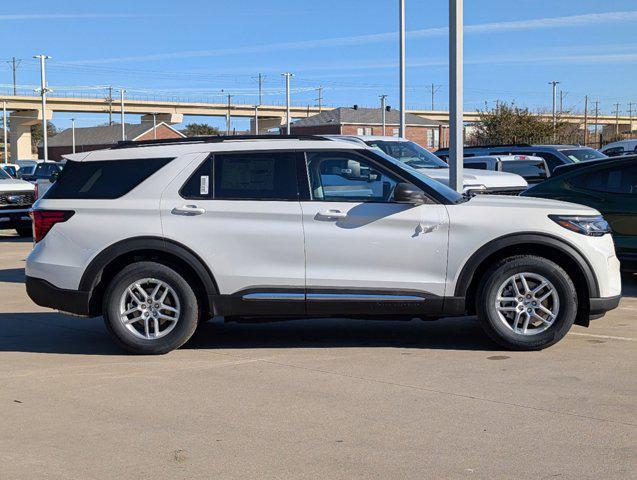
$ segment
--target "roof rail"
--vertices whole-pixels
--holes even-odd
[[[317,135],[275,135],[268,134],[264,135],[222,135],[200,136],[180,138],[158,139],[135,141],[132,140],[120,141],[111,149],[129,148],[160,145],[208,143],[218,143],[226,141],[247,140],[313,140],[324,141],[330,139]]]

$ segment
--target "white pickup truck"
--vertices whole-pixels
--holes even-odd
[[[4,170],[0,169],[0,229],[15,229],[20,236],[32,236],[31,219],[29,213],[34,201],[34,192],[35,188],[32,183],[22,180],[13,178],[7,174]]]
[[[441,183],[449,185],[449,167],[445,162],[429,151],[414,142],[400,137],[355,135],[329,135],[325,137],[361,143],[378,150],[402,162]],[[519,175],[505,172],[463,168],[463,180],[464,192],[473,194],[475,193],[509,195],[517,195],[528,188],[526,180]]]

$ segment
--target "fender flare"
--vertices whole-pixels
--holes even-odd
[[[523,232],[506,235],[492,240],[473,253],[463,266],[455,286],[455,297],[465,297],[476,271],[483,261],[493,254],[505,248],[522,243],[548,246],[559,250],[577,264],[583,273],[588,287],[589,298],[599,298],[599,285],[592,266],[578,248],[561,238],[546,233]]]
[[[213,275],[201,258],[188,248],[175,241],[159,237],[143,236],[123,240],[110,245],[100,252],[89,264],[81,278],[78,290],[92,292],[100,281],[104,269],[113,261],[119,257],[136,251],[153,250],[173,255],[190,266],[199,278],[206,292],[207,297],[211,298],[219,292],[218,287]]]

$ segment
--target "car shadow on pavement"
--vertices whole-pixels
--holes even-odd
[[[475,318],[468,317],[460,319],[446,319],[435,322],[409,321],[382,321],[339,319],[312,319],[267,323],[224,323],[218,320],[201,325],[191,340],[182,348],[199,350],[212,349],[315,348],[381,347],[462,350],[483,350],[490,351],[499,349],[483,333]],[[20,352],[91,355],[127,355],[117,347],[108,334],[101,317],[88,319],[72,317],[52,312],[27,312],[23,313],[0,313],[0,352]]]
[[[24,283],[25,279],[25,268],[12,268],[10,269],[0,269],[0,282],[17,283]]]
[[[226,323],[215,321],[201,325],[191,340],[183,348],[245,349],[266,348],[325,348],[380,347],[460,350],[498,350],[497,346],[485,335],[474,316],[426,322],[418,320],[405,321],[395,320],[383,321],[373,320],[329,319],[311,319],[262,323]]]
[[[112,341],[105,328],[102,318],[77,318],[54,312],[20,312],[18,313],[0,313],[0,352],[20,352],[66,354],[99,355],[125,355]]]

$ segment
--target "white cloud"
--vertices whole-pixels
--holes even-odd
[[[65,63],[92,64],[151,61],[244,54],[273,52],[277,51],[350,46],[393,41],[398,37],[396,32],[383,33],[292,42],[288,42],[210,50],[183,51],[177,52],[70,61]],[[465,26],[465,34],[483,34],[523,30],[573,27],[611,23],[637,21],[637,11],[621,11],[547,18],[471,25]],[[417,38],[447,35],[448,30],[445,26],[411,31],[407,32],[407,38]]]
[[[69,19],[89,19],[96,18],[94,19],[107,18],[127,18],[155,16],[156,15],[144,14],[119,14],[97,13],[90,13],[88,14],[18,14],[0,15],[0,21],[23,20],[46,20]]]

